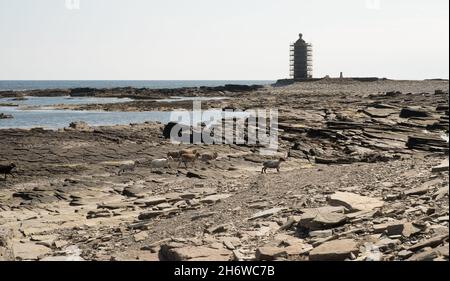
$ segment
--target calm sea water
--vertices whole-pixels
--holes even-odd
[[[184,121],[193,113],[185,112],[159,112],[155,111],[147,112],[119,112],[87,111],[65,110],[55,110],[51,108],[52,105],[71,104],[99,104],[131,101],[128,99],[84,97],[27,97],[27,99],[22,101],[9,98],[0,98],[0,103],[19,105],[14,107],[8,106],[0,106],[0,113],[10,114],[15,118],[9,119],[0,119],[0,129],[13,128],[27,128],[42,127],[50,129],[55,129],[67,127],[71,122],[80,121],[84,121],[93,126],[120,125],[124,125],[132,123],[142,123],[148,121],[166,123],[173,120],[174,117],[184,116]],[[77,81],[73,80],[69,81],[16,81],[0,80],[0,91],[5,90],[14,90],[18,91],[42,89],[64,89],[81,87],[100,88],[128,87],[143,88],[150,88],[154,89],[209,86],[211,87],[229,84],[250,85],[264,85],[273,83],[275,81],[263,80],[200,80],[196,81],[192,80],[187,81],[179,80],[127,81],[120,81],[116,80],[106,81]],[[210,116],[215,116],[217,120],[222,118],[220,110],[209,110],[203,112],[203,116],[204,120],[210,120]],[[37,106],[41,108],[31,110],[21,108],[24,106]],[[218,98],[200,98],[200,100],[217,99],[222,99],[223,97]],[[237,117],[242,116],[242,113],[236,113]],[[166,101],[171,101],[174,99],[167,99]]]
[[[68,127],[71,122],[80,121],[86,122],[92,126],[125,125],[132,123],[143,123],[148,121],[166,123],[173,121],[189,124],[192,116],[192,112],[184,111],[162,112],[158,111],[136,112],[87,111],[67,110],[60,110],[52,109],[51,105],[68,104],[97,104],[125,102],[130,99],[78,97],[74,98],[66,97],[27,97],[27,100],[19,101],[15,101],[10,98],[0,98],[0,103],[11,103],[19,106],[0,106],[0,113],[12,115],[15,118],[9,119],[0,119],[0,129],[15,128],[30,128],[41,127],[49,129],[55,129]],[[207,110],[202,112],[202,121],[208,122],[212,118],[215,120],[220,120],[224,117],[222,110]],[[244,112],[237,112],[232,116],[241,117],[246,116]],[[31,110],[23,108],[27,106],[37,106],[40,108]]]
[[[108,98],[86,97],[72,97],[68,96],[46,97],[40,97],[28,96],[23,100],[15,100],[15,98],[0,98],[0,104],[14,104],[19,106],[51,106],[64,104],[65,105],[73,105],[96,104],[108,104],[113,103],[128,102],[133,100],[129,98]],[[5,110],[5,108],[2,109]]]
[[[0,80],[0,91],[5,90],[15,90],[19,91],[41,89],[62,89],[83,87],[98,88],[132,87],[139,88],[150,88],[154,89],[171,88],[191,87],[210,86],[208,87],[222,86],[226,84],[251,85],[255,84],[258,85],[264,85],[273,83],[275,81],[267,80],[53,80],[49,81],[41,80],[37,81],[25,80]]]

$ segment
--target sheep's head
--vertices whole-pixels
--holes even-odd
[[[16,168],[17,167],[15,163],[10,163],[10,167],[12,168]]]
[[[173,161],[173,157],[172,156],[168,156],[167,159],[167,160],[172,161]]]
[[[279,161],[281,162],[285,162],[287,160],[284,158],[280,158]]]

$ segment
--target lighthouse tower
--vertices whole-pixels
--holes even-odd
[[[303,39],[303,35],[299,33],[299,39],[295,43],[291,44],[290,49],[290,76],[295,80],[309,79],[313,77],[312,52],[312,44],[306,43]]]

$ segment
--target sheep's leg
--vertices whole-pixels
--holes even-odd
[[[262,174],[264,174],[264,168],[262,168],[261,173]]]
[[[280,173],[280,168],[277,168],[277,172]]]

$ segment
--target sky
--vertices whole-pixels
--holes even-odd
[[[0,0],[0,80],[251,80],[274,80],[289,77],[289,44],[298,39],[298,33],[303,33],[305,40],[314,46],[314,77],[329,75],[336,78],[342,70],[345,76],[375,76],[396,79],[449,78],[449,0],[441,0],[255,0]]]

